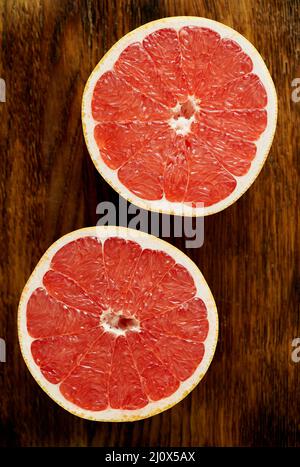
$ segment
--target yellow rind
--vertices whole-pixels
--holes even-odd
[[[214,313],[216,322],[216,329],[213,343],[211,347],[211,356],[204,370],[199,376],[197,380],[173,403],[169,404],[151,412],[145,416],[141,416],[137,415],[133,416],[125,415],[120,419],[104,419],[88,416],[80,410],[72,410],[66,407],[58,400],[50,394],[42,380],[43,376],[37,378],[32,370],[31,365],[25,354],[24,347],[24,337],[21,331],[21,314],[26,312],[25,304],[30,283],[37,274],[38,271],[44,263],[53,257],[52,251],[70,237],[76,232],[80,232],[93,235],[100,229],[110,230],[110,226],[103,226],[99,227],[89,227],[80,229],[69,233],[60,238],[49,247],[36,266],[29,278],[22,292],[18,309],[18,317],[17,321],[18,329],[18,337],[22,356],[29,371],[38,384],[49,397],[60,406],[69,412],[76,416],[93,421],[114,422],[122,422],[135,421],[148,418],[169,409],[174,406],[186,397],[200,382],[206,373],[212,361],[215,351],[218,339],[219,328],[218,323],[218,316],[217,309],[214,298],[201,272],[192,260],[180,250],[169,243],[155,236],[123,227],[114,227],[116,230],[124,233],[130,231],[134,232],[134,235],[141,236],[145,235],[151,238],[154,247],[157,243],[157,249],[164,251],[164,243],[170,249],[174,251],[174,258],[179,255],[185,257],[194,273],[199,278],[199,282],[205,282],[210,296],[210,310]]]
[[[140,198],[134,201],[130,196],[126,195],[122,192],[122,184],[119,180],[120,188],[115,185],[109,177],[104,175],[99,163],[99,158],[101,154],[94,155],[88,140],[85,119],[85,96],[93,75],[98,71],[100,66],[107,57],[118,47],[119,43],[125,39],[136,35],[137,31],[142,30],[146,30],[155,24],[159,24],[163,25],[178,19],[184,19],[188,20],[203,19],[207,20],[207,18],[191,16],[175,16],[160,19],[147,23],[129,32],[116,42],[107,52],[98,63],[92,72],[87,81],[84,89],[82,101],[82,122],[83,132],[87,148],[93,162],[97,170],[108,184],[121,196],[131,203],[143,209],[162,214],[178,215],[172,207],[172,202],[169,202],[169,209],[158,209],[152,206],[151,201],[144,200]],[[199,217],[211,215],[220,212],[233,204],[247,191],[257,178],[265,162],[270,150],[276,129],[276,125],[278,112],[278,102],[275,85],[267,68],[266,68],[269,84],[272,89],[275,100],[276,114],[274,122],[274,128],[270,136],[268,145],[255,175],[243,189],[238,192],[234,199],[225,204],[221,209],[214,210],[213,205],[206,208],[200,214],[196,212],[189,214],[188,217]],[[246,40],[254,55],[257,54],[264,64],[264,62],[260,54],[253,44],[242,35],[230,27],[222,23],[209,19],[210,24],[222,25],[222,27],[235,36]]]

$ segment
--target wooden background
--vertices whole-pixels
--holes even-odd
[[[0,363],[0,446],[300,446],[300,365],[291,361],[291,339],[300,336],[299,301],[300,286],[299,265],[299,179],[297,175],[297,159],[299,155],[299,104],[291,101],[291,80],[299,76],[300,1],[206,0],[92,0],[78,1],[56,0],[0,0],[0,77],[6,81],[6,103],[0,103],[0,189],[1,229],[0,278],[1,290],[0,313],[0,335],[7,343],[7,363]],[[37,261],[52,242],[69,231],[97,223],[96,204],[104,200],[117,200],[116,195],[96,171],[88,155],[82,134],[80,111],[82,92],[88,76],[103,54],[125,33],[144,23],[162,17],[175,15],[196,15],[216,19],[236,29],[247,37],[261,52],[274,79],[279,99],[279,116],[276,136],[268,159],[255,184],[234,206],[205,220],[205,240],[203,248],[186,250],[183,239],[170,239],[197,263],[204,274],[216,299],[220,318],[220,338],[215,358],[205,378],[192,394],[171,410],[147,420],[133,423],[105,424],[81,420],[64,411],[45,395],[28,372],[19,351],[16,323],[18,301],[23,287]]]

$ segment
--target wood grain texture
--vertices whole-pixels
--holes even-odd
[[[0,0],[0,77],[6,79],[7,103],[0,103],[0,208],[1,212],[0,255],[0,334],[7,342],[7,363],[0,363],[0,446],[300,446],[300,365],[291,361],[291,340],[300,336],[299,301],[300,282],[299,269],[299,181],[298,176],[300,105],[291,101],[291,81],[300,75],[299,60],[300,26],[299,18],[300,2],[296,0],[257,1],[251,0],[105,0],[101,1],[33,0]],[[278,128],[268,160],[254,185],[233,207],[205,219],[205,241],[202,248],[186,250],[183,239],[169,239],[196,262],[204,274],[216,299],[220,318],[220,338],[214,361],[202,383],[182,402],[167,412],[144,421],[116,424],[93,423],[76,418],[53,403],[36,384],[26,368],[19,351],[16,323],[18,301],[23,287],[36,263],[50,244],[66,232],[97,223],[96,203],[106,200],[118,201],[116,195],[95,170],[88,155],[82,134],[80,110],[83,87],[91,71],[106,51],[128,31],[151,20],[172,15],[197,15],[218,20],[236,29],[250,40],[260,51],[274,79],[279,99]]]

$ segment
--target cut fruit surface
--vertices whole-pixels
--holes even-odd
[[[277,117],[277,98],[273,82],[263,60],[255,48],[240,34],[224,25],[204,18],[188,17],[175,17],[158,20],[147,24],[126,35],[110,49],[93,71],[85,87],[82,105],[83,128],[86,142],[95,166],[112,187],[128,200],[145,209],[174,214],[195,215],[208,215],[222,210],[238,199],[255,180],[268,154],[275,130]]]
[[[25,287],[20,300],[18,319],[19,339],[23,356],[31,373],[46,393],[67,410],[76,415],[94,420],[120,421],[144,418],[167,409],[181,400],[203,377],[212,359],[217,340],[218,322],[216,307],[210,291],[200,271],[188,257],[171,245],[150,235],[129,229],[114,227],[94,227],[76,231],[64,236],[51,246],[39,262]]]

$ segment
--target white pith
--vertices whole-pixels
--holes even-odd
[[[176,105],[173,110],[175,115],[175,116],[171,118],[168,122],[171,128],[175,131],[177,135],[185,136],[186,135],[190,132],[192,123],[196,120],[195,115],[193,115],[197,112],[199,111],[199,107],[197,103],[197,101],[194,96],[189,96],[188,101],[191,103],[195,113],[188,118],[182,116],[176,117],[176,114],[180,112],[182,105],[178,102]]]
[[[191,126],[194,121],[195,121],[195,117],[193,116],[188,119],[180,116],[177,119],[173,118],[169,121],[169,123],[172,129],[174,129],[177,134],[182,136],[187,135],[190,131]]]
[[[169,408],[184,398],[203,377],[209,366],[214,354],[218,335],[218,317],[215,302],[207,283],[196,265],[182,252],[170,244],[151,235],[138,231],[122,227],[102,226],[81,229],[70,233],[59,239],[46,251],[33,272],[23,290],[18,311],[18,332],[21,351],[28,368],[32,375],[45,392],[56,402],[71,413],[80,417],[98,421],[131,421],[148,417],[165,410]],[[42,277],[49,268],[52,259],[56,252],[69,242],[85,236],[94,236],[103,241],[107,238],[115,236],[138,242],[142,248],[146,248],[164,251],[173,257],[177,263],[187,268],[194,280],[197,290],[196,296],[200,297],[206,305],[209,324],[209,332],[205,343],[205,354],[200,364],[192,376],[180,384],[179,389],[169,397],[150,403],[142,409],[130,410],[109,409],[99,412],[82,409],[65,399],[59,390],[59,386],[51,383],[45,379],[32,357],[30,347],[33,340],[28,334],[26,322],[26,310],[28,300],[35,289],[42,286]]]
[[[277,100],[276,91],[272,79],[264,62],[257,50],[247,39],[234,30],[225,25],[209,19],[197,17],[170,17],[152,22],[140,27],[121,38],[106,54],[94,69],[85,87],[82,104],[82,117],[85,140],[91,157],[97,169],[108,183],[120,194],[126,199],[141,208],[158,212],[177,215],[194,216],[201,216],[213,214],[222,210],[229,206],[239,198],[252,184],[261,170],[269,151],[275,131],[277,118]],[[118,178],[117,171],[111,170],[103,161],[98,147],[94,138],[94,128],[97,123],[93,119],[91,111],[91,102],[94,88],[98,80],[103,73],[111,69],[122,51],[133,42],[141,41],[149,34],[164,27],[173,27],[176,31],[185,26],[193,26],[208,27],[219,33],[222,38],[230,38],[237,42],[251,58],[253,63],[253,72],[259,76],[267,92],[268,102],[266,108],[268,120],[266,129],[255,143],[257,147],[257,153],[248,172],[243,176],[239,177],[232,175],[236,180],[237,184],[233,192],[226,198],[208,207],[193,207],[188,205],[182,208],[182,203],[169,202],[165,197],[156,201],[145,200],[135,195],[122,184]],[[178,130],[185,134],[189,131],[188,122],[180,121]]]
[[[118,321],[121,316],[122,316],[122,312],[116,312],[113,310],[108,309],[110,310],[105,310],[101,315],[100,320],[100,324],[106,332],[109,332],[118,336],[122,336],[121,335],[125,336],[127,331],[134,332],[140,332],[140,326],[138,320],[136,320],[135,316],[131,316],[136,322],[136,324],[128,328],[128,331],[124,329],[120,329],[118,326]]]

